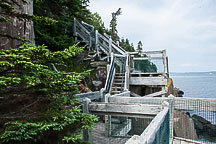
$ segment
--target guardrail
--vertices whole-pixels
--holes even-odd
[[[126,53],[127,52],[111,39],[111,37],[105,34],[104,35],[99,33],[96,29],[94,32],[94,28],[93,26],[88,24],[84,22],[81,23],[79,22],[74,18],[74,35],[76,39],[79,36],[87,43],[89,44],[89,47],[92,47],[94,43],[95,44],[95,48],[91,48],[89,49],[94,49],[98,51],[99,49],[101,50],[109,56],[110,56],[112,52],[116,54],[118,54],[125,55]]]
[[[167,102],[163,102],[162,105],[164,106],[162,111],[157,114],[148,126],[140,136],[135,135],[126,142],[126,144],[153,144],[151,143],[160,144],[168,144],[169,142],[169,109],[169,105]]]
[[[186,141],[194,141],[194,140],[188,137],[184,138],[184,134],[186,136],[188,136],[183,133],[183,135],[180,135],[175,137],[174,134],[174,127],[177,131],[186,130],[192,128],[192,133],[195,126],[198,131],[205,131],[204,134],[212,137],[216,137],[216,129],[215,131],[216,123],[216,99],[202,98],[190,98],[174,97],[171,95],[168,97],[153,97],[155,98],[147,97],[118,97],[110,96],[108,100],[109,102],[113,103],[134,104],[153,104],[160,105],[164,102],[162,101],[167,101],[169,104],[169,115],[170,142],[172,142],[176,137],[180,137]],[[178,126],[173,126],[175,125],[177,121],[174,122],[174,119],[178,120],[179,118],[174,116],[176,116],[176,111],[178,111],[182,112],[184,117],[186,112],[191,113],[191,118],[189,115],[187,119],[188,120],[184,120],[185,122],[181,122],[182,120],[179,121]],[[198,117],[204,117],[202,118],[201,118],[204,122],[203,126],[199,124],[203,123],[201,122],[197,122],[196,118],[194,121],[194,114],[198,115]],[[212,139],[211,137],[209,141],[203,139],[195,140],[204,143],[209,143],[211,144]],[[186,123],[186,121],[192,125],[192,127],[187,127]],[[194,126],[191,122],[193,118],[194,124]],[[181,129],[176,129],[177,127],[181,127]],[[202,127],[206,127],[206,129],[202,129]]]
[[[112,83],[114,79],[115,73],[115,58],[112,53],[111,58],[111,62],[110,67],[108,72],[106,81],[104,91],[106,93],[110,93],[112,87]]]
[[[83,108],[83,112],[85,113],[89,113],[99,115],[115,116],[115,117],[118,116],[128,118],[126,117],[135,118],[153,118],[158,114],[160,114],[162,110],[161,107],[163,106],[159,105],[155,105],[137,104],[123,104],[111,103],[91,102],[91,100],[87,98],[82,102],[84,103]],[[106,127],[99,127],[99,130],[98,128],[97,132],[102,130],[103,132],[108,133],[104,135],[110,136],[109,133],[111,134],[110,123],[106,123],[106,119],[105,122],[105,124],[102,124]],[[84,133],[84,140],[88,141],[92,143],[92,135],[91,131],[87,130],[85,130]],[[100,139],[103,137],[101,134]],[[95,144],[94,138],[93,141]],[[106,131],[103,130],[107,129],[106,130]],[[105,142],[105,141],[106,140],[102,141]]]
[[[92,92],[86,93],[77,94],[75,95],[79,98],[77,98],[81,103],[85,98],[89,98],[91,100],[97,100],[103,98],[102,95],[103,97],[102,92],[103,91],[94,91],[96,92]]]
[[[77,40],[77,37],[80,36],[83,40],[84,41],[88,43],[88,44],[92,42],[90,42],[91,38],[90,39],[91,36],[90,31],[79,22],[74,18],[74,26],[73,33],[74,31],[75,40]]]

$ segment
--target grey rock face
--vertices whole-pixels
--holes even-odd
[[[32,41],[34,44],[34,33],[33,22],[31,21],[25,20],[21,20],[15,17],[11,18],[10,19],[10,23],[2,22],[0,24],[0,33],[4,35],[9,35],[15,37],[19,37],[28,40]],[[6,37],[0,36],[0,49],[5,49],[16,48],[20,45],[23,43],[19,40],[14,39]],[[17,5],[14,5],[15,10],[17,13],[33,15],[33,1],[31,0],[26,0],[27,2],[26,6],[21,0],[17,0],[18,3],[24,7],[19,8]],[[0,11],[3,11],[3,9],[0,9]]]

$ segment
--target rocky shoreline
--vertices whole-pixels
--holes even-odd
[[[195,140],[204,139],[211,141],[216,141],[216,137],[215,139],[214,136],[216,132],[216,125],[212,124],[211,122],[200,116],[196,114],[193,114],[191,117],[189,112],[185,113],[177,110],[175,110],[174,115],[174,136],[183,138]]]

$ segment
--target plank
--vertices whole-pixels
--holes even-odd
[[[195,110],[214,111],[215,113],[216,109],[216,99],[204,98],[185,98],[175,97],[174,100],[174,107],[175,109],[184,110]],[[118,98],[120,97],[115,97],[111,96],[110,98],[109,96],[109,101],[113,103],[117,103],[134,104],[156,104],[160,105],[163,101],[169,101],[172,99],[168,97],[161,98],[163,97],[153,97],[155,98],[149,97],[124,97]]]
[[[161,54],[166,50],[160,50],[156,51],[146,51],[140,53],[142,54]],[[140,52],[130,52],[129,51],[130,55],[135,55],[139,53]]]
[[[118,94],[116,94],[112,96],[119,97],[130,97],[130,93],[132,93],[130,91],[126,91]]]
[[[134,62],[136,60],[145,60],[158,59],[163,59],[163,57],[136,57],[138,58],[133,58]]]
[[[168,79],[163,77],[130,77],[130,85],[167,85]]]
[[[109,97],[109,102],[113,103],[117,103],[132,104],[154,104],[161,105],[163,101],[169,101],[170,99],[170,98],[154,97],[155,98],[149,97],[116,97],[113,96]]]
[[[75,95],[78,96],[78,100],[81,102],[86,98],[90,98],[88,99],[93,100],[100,99],[101,98],[101,94],[100,91],[96,91],[94,92],[85,93],[77,94]]]
[[[155,97],[160,96],[167,93],[167,91],[165,90],[163,90],[161,91],[150,94],[142,96],[144,97]]]
[[[166,107],[162,110],[164,111],[162,111],[156,115],[156,116],[144,131],[140,136],[140,143],[146,144],[144,143],[148,142],[146,143],[152,143],[154,140],[157,132],[160,128],[161,124],[164,122],[165,118],[169,111],[168,107]]]
[[[129,117],[142,115],[151,116],[149,117],[157,115],[161,110],[161,106],[159,105],[153,105],[135,104],[125,104],[109,103],[105,103],[93,102],[89,104],[89,109],[90,113],[96,113],[110,115],[129,115]]]
[[[178,137],[174,137],[173,141],[174,143],[172,144],[179,144],[180,141],[180,144],[202,144],[202,142],[200,142],[188,139]]]

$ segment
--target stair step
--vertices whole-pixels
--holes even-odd
[[[121,76],[125,74],[122,73],[115,73],[116,76]]]
[[[124,85],[124,82],[123,84],[121,83],[113,82],[113,85]]]
[[[126,76],[115,76],[115,78],[122,78],[123,77],[124,78]]]
[[[122,79],[114,79],[114,82],[124,81],[123,82],[126,80]]]
[[[112,87],[112,89],[124,89],[121,87]]]

